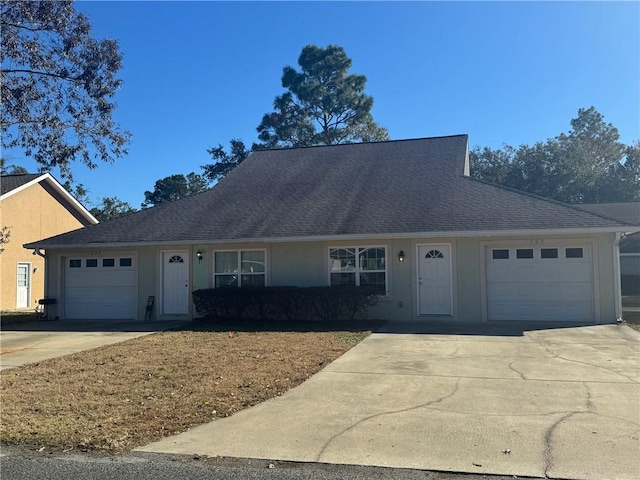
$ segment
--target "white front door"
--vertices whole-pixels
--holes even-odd
[[[450,315],[452,311],[451,263],[451,250],[449,245],[437,245],[418,245],[418,275],[419,313],[422,315]]]
[[[188,251],[173,251],[171,252],[163,252],[163,290],[162,313],[168,315],[184,315],[189,313],[189,287],[188,274],[189,270],[188,265]]]
[[[30,305],[30,269],[31,265],[28,263],[17,263],[17,291],[16,308],[28,308]]]

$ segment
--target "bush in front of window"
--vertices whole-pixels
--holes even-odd
[[[360,314],[364,314],[369,307],[375,305],[379,300],[379,292],[372,288],[350,286],[302,287],[276,286],[272,287],[252,287],[240,288],[230,287],[195,290],[192,294],[197,314],[203,317],[213,319],[229,318],[247,320],[319,320],[329,322],[344,320],[352,321]]]

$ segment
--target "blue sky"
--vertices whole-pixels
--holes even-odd
[[[95,204],[104,196],[115,196],[139,209],[145,190],[152,190],[156,180],[177,173],[201,172],[200,166],[212,162],[206,150],[221,143],[226,147],[231,138],[241,138],[248,145],[257,140],[255,129],[264,113],[272,111],[273,98],[283,92],[280,81],[284,65],[296,66],[303,45],[341,45],[354,63],[351,72],[368,76],[366,92],[374,97],[373,120],[388,128],[392,139],[399,139],[468,133],[471,147],[529,144],[567,131],[579,108],[594,106],[620,131],[622,141],[629,144],[640,138],[640,2],[494,2],[90,2],[77,2],[76,7],[90,18],[95,37],[117,39],[124,55],[123,88],[118,92],[116,120],[133,134],[128,156],[90,170],[79,164],[73,169],[76,182],[83,184]],[[37,167],[31,160],[4,152],[9,161],[35,171]]]

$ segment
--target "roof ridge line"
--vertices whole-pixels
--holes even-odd
[[[429,137],[422,137],[390,140],[374,141],[362,142],[342,143],[326,145],[313,145],[289,147],[258,148],[255,152],[267,152],[289,150],[295,150],[316,148],[339,147],[343,147],[361,145],[366,145],[392,143],[408,142],[412,141],[429,140],[449,138],[460,137],[468,137],[469,135],[465,133],[460,134],[444,135]]]

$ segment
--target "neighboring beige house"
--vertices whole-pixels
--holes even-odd
[[[587,324],[612,323],[622,317],[617,243],[621,235],[640,231],[640,222],[626,222],[594,214],[575,207],[476,180],[470,176],[467,135],[453,136],[383,142],[256,151],[209,191],[58,236],[26,243],[28,249],[46,249],[49,297],[57,299],[49,314],[66,319],[144,319],[149,298],[155,298],[154,319],[188,319],[196,316],[191,296],[193,290],[212,287],[353,285],[377,288],[382,301],[367,314],[392,321],[437,321],[467,322],[540,320]]]
[[[45,259],[31,250],[23,248],[23,244],[98,223],[94,217],[48,173],[46,174],[21,174],[0,176],[0,227],[7,227],[8,241],[2,245],[3,250],[0,254],[0,310],[6,311],[36,308],[45,291]]]

